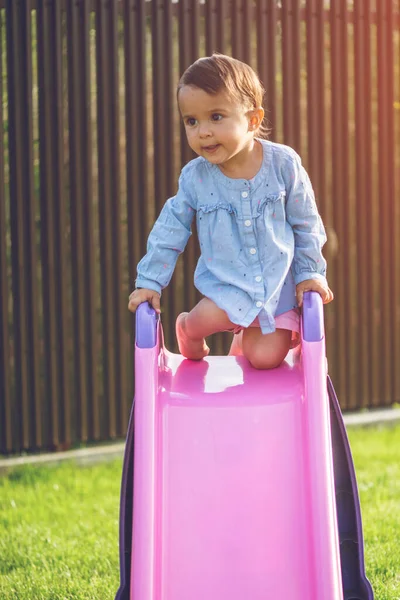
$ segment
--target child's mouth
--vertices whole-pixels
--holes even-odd
[[[208,153],[213,153],[219,148],[220,144],[214,144],[216,145],[212,145],[204,147],[203,146],[203,151],[204,151]]]

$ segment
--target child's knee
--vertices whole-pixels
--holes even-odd
[[[262,335],[259,331],[249,330],[245,330],[243,338],[243,354],[249,361],[254,368],[262,370],[277,368],[282,364],[290,348],[291,332],[287,332],[282,330],[276,334],[270,334],[267,336]]]
[[[262,370],[266,370],[273,369],[279,367],[282,363],[285,357],[280,354],[272,352],[266,353],[264,348],[255,348],[248,352],[246,356],[252,366],[257,369]]]

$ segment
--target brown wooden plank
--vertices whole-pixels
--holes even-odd
[[[349,408],[348,386],[348,340],[347,336],[348,322],[346,295],[346,280],[348,260],[348,237],[345,204],[348,200],[348,152],[347,143],[348,139],[347,124],[347,63],[346,59],[347,31],[344,39],[344,17],[341,0],[331,0],[331,85],[332,111],[331,115],[332,143],[332,181],[333,225],[337,233],[339,242],[339,254],[335,264],[333,283],[336,295],[335,304],[336,308],[335,337],[335,346],[336,350],[334,359],[336,370],[334,382],[343,406]]]
[[[380,317],[381,381],[379,404],[387,405],[393,403],[393,339],[392,335],[393,325],[393,308],[394,240],[393,230],[394,214],[394,176],[393,101],[393,70],[392,3],[384,1],[377,3],[377,53],[378,115],[378,157],[379,179],[379,239],[380,263],[379,267],[381,311]]]
[[[355,16],[354,21],[355,84],[356,170],[357,218],[357,264],[358,294],[362,301],[358,303],[359,326],[358,331],[358,395],[359,405],[367,406],[371,404],[373,374],[376,370],[374,363],[372,327],[371,326],[373,311],[371,280],[370,274],[372,270],[372,247],[371,243],[372,215],[371,204],[373,200],[371,175],[372,171],[371,98],[371,40],[370,17],[370,0],[355,0],[354,7]]]
[[[39,110],[40,187],[42,268],[43,286],[43,309],[44,313],[43,326],[45,366],[44,389],[44,416],[45,424],[44,438],[45,445],[59,447],[60,442],[59,421],[59,395],[61,388],[61,377],[59,361],[60,352],[60,346],[58,322],[59,308],[58,296],[59,284],[58,277],[59,267],[57,263],[56,238],[59,233],[55,226],[55,179],[56,167],[54,160],[56,156],[53,146],[54,117],[53,110],[53,91],[52,87],[54,72],[51,68],[55,50],[51,46],[51,8],[47,2],[42,0],[38,2],[37,17]]]
[[[7,234],[8,225],[6,201],[8,205],[5,172],[5,159],[3,109],[3,105],[0,110],[0,371],[3,375],[0,379],[0,453],[11,452],[14,440],[13,429],[13,411],[12,407],[13,401],[11,390],[12,374],[12,367],[10,343],[10,325],[9,302],[11,292],[9,283],[10,273],[9,261],[8,257],[10,250]],[[7,98],[6,91],[3,87],[3,63],[4,57],[3,53],[5,17],[4,11],[0,11],[0,98]]]
[[[97,6],[96,17],[96,63],[97,71],[98,163],[99,185],[99,211],[101,278],[103,349],[104,388],[108,435],[112,438],[117,435],[117,417],[116,404],[117,376],[115,361],[117,343],[114,314],[115,306],[115,296],[113,272],[115,268],[113,246],[113,225],[111,216],[110,204],[113,200],[112,195],[113,187],[112,158],[111,154],[112,124],[110,117],[110,109],[113,98],[112,83],[111,47],[110,26],[111,19],[110,4],[99,1]]]
[[[148,184],[149,172],[148,160],[149,148],[148,121],[148,91],[147,72],[145,0],[125,0],[124,25],[125,102],[126,159],[127,205],[128,235],[128,266],[130,291],[134,289],[136,276],[136,266],[145,252],[150,219],[149,214],[149,188]],[[134,349],[134,318],[132,317],[128,325],[130,340],[130,349]],[[131,359],[130,385],[132,389],[132,373],[133,361]]]
[[[181,75],[198,57],[198,39],[192,37],[191,32],[190,0],[183,0],[179,5],[179,19],[178,23],[179,33],[179,64]],[[199,299],[193,284],[194,272],[198,254],[198,245],[195,238],[196,232],[195,227],[193,227],[193,234],[188,243],[184,253],[183,262],[184,292],[184,300],[185,310],[191,310]],[[182,166],[191,160],[195,156],[188,144],[183,124],[181,124],[180,138],[181,142],[180,162]],[[218,9],[222,8],[218,5]]]
[[[11,233],[13,249],[12,258],[15,359],[16,368],[15,377],[16,386],[17,412],[19,416],[19,450],[42,446],[39,333],[38,335],[38,318],[40,291],[37,269],[37,214],[33,178],[32,68],[31,14],[29,2],[22,3],[9,1],[6,5],[7,57],[9,112],[10,201],[11,213]]]

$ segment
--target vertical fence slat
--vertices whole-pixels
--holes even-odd
[[[166,44],[165,39],[165,23],[166,19],[165,12],[166,8],[163,0],[152,0],[152,60],[153,96],[154,164],[154,201],[157,218],[168,196],[168,187],[169,179],[168,166],[166,158],[172,150],[167,145],[173,138],[166,139],[168,135],[160,135],[168,121],[167,106],[164,99],[169,89],[164,66]],[[173,339],[173,325],[170,318],[172,310],[171,304],[173,300],[170,286],[163,294],[163,310],[166,316],[163,322],[167,343]]]
[[[198,0],[191,0],[191,35],[192,57],[192,63],[199,58],[200,38],[200,5]]]
[[[357,275],[356,261],[357,257],[356,228],[355,218],[356,210],[356,199],[354,191],[354,180],[353,176],[354,168],[354,136],[351,131],[354,126],[354,102],[349,102],[349,89],[354,89],[354,73],[353,66],[354,62],[350,57],[349,50],[350,46],[349,42],[354,36],[354,29],[352,15],[350,11],[350,5],[347,0],[341,0],[341,29],[342,43],[341,50],[342,76],[346,84],[342,86],[343,98],[343,116],[341,124],[343,145],[342,150],[342,160],[341,173],[345,186],[345,194],[342,206],[344,247],[346,251],[346,256],[344,276],[346,282],[345,289],[346,316],[347,320],[346,331],[347,338],[346,340],[348,361],[347,368],[347,405],[349,409],[355,409],[357,405],[358,382],[357,378],[358,346],[359,339],[358,332],[358,316],[356,294],[357,288],[355,282]]]
[[[165,82],[163,65],[165,44],[164,35],[164,11],[165,9],[163,0],[154,0],[152,3],[152,62],[153,84],[153,102],[154,124],[154,168],[155,190],[155,202],[157,213],[159,213],[167,197],[168,180],[167,165],[163,153],[165,145],[165,141],[159,134],[165,125],[166,107],[164,100],[165,91],[164,86]]]
[[[294,149],[301,154],[302,150],[301,137],[301,113],[300,109],[301,99],[301,90],[300,81],[301,75],[300,60],[301,54],[300,33],[301,35],[300,27],[301,23],[300,18],[300,0],[291,0],[291,25],[292,47],[290,74],[293,79],[293,96],[291,104],[292,108],[293,145]]]
[[[184,263],[184,272],[186,287],[190,287],[190,294],[192,298],[192,302],[187,306],[191,308],[200,300],[201,294],[194,288],[194,273],[196,266],[198,257],[200,253],[199,245],[196,232],[196,224],[194,219],[192,228],[193,234],[188,244],[189,252],[188,260]],[[199,58],[200,46],[200,5],[196,0],[192,0],[192,4],[196,4],[196,8],[194,12],[195,20],[195,26],[192,35],[191,49],[192,63]],[[219,10],[223,11],[223,4],[219,5]],[[224,14],[222,11],[221,18],[224,18]],[[191,152],[193,158],[195,156],[193,152]]]
[[[43,320],[43,331],[45,366],[45,407],[44,416],[46,420],[45,433],[45,443],[54,447],[58,447],[60,442],[58,406],[60,383],[60,345],[58,321],[59,311],[59,301],[58,292],[59,288],[57,263],[56,238],[59,233],[55,225],[55,186],[54,179],[56,172],[54,161],[56,156],[52,145],[53,139],[54,116],[53,111],[54,105],[52,101],[54,92],[52,88],[54,73],[50,66],[53,58],[55,49],[51,47],[51,14],[51,8],[47,2],[40,0],[38,3],[37,16],[38,66],[39,101],[40,185],[42,261],[43,285],[43,310],[45,316]]]
[[[228,0],[218,0],[218,42],[219,48],[216,49],[222,53],[227,53],[227,26],[228,4]]]
[[[370,324],[372,312],[370,281],[369,274],[372,268],[371,253],[371,202],[372,198],[371,163],[371,91],[370,6],[369,0],[354,0],[354,42],[355,64],[355,132],[356,153],[357,237],[357,271],[359,296],[363,301],[358,303],[359,330],[358,359],[358,370],[357,374],[359,403],[367,406],[370,402],[372,383],[372,367],[372,355],[371,350],[373,343]]]
[[[305,35],[306,39],[307,96],[308,160],[309,173],[323,220],[327,226],[328,242],[324,249],[325,254],[328,264],[328,280],[330,276],[331,266],[335,258],[334,253],[334,233],[330,226],[331,221],[332,203],[327,193],[326,178],[326,162],[327,158],[326,145],[326,132],[325,113],[327,96],[325,92],[326,81],[325,74],[325,23],[324,0],[307,0],[305,13],[306,25]],[[333,330],[332,323],[334,306],[329,306],[326,312],[327,334],[327,351],[330,356],[334,348],[333,339],[329,332]]]
[[[347,124],[347,104],[346,100],[347,84],[347,73],[346,50],[347,31],[344,35],[343,27],[344,17],[341,4],[342,0],[331,0],[331,7],[330,21],[331,29],[331,61],[332,129],[332,185],[334,226],[338,234],[340,252],[335,264],[334,288],[336,293],[336,313],[340,319],[335,328],[335,360],[337,373],[336,378],[339,396],[347,405],[348,401],[347,379],[346,375],[348,371],[348,346],[346,333],[348,326],[348,321],[346,297],[346,283],[345,278],[347,270],[348,250],[345,209],[344,205],[348,200],[348,179],[346,154],[347,138],[343,134]]]
[[[179,5],[178,21],[179,33],[179,60],[180,76],[193,63],[195,59],[193,56],[193,47],[191,41],[190,23],[189,0],[180,0]],[[183,126],[182,124],[181,135],[181,164],[183,165],[193,158],[194,156],[187,142]]]
[[[392,400],[393,384],[392,354],[393,350],[392,338],[393,308],[392,298],[393,292],[392,282],[394,249],[393,222],[394,175],[393,128],[393,74],[392,3],[384,0],[377,3],[377,55],[378,63],[377,68],[378,82],[378,137],[379,149],[378,156],[379,174],[380,252],[380,276],[381,312],[380,322],[381,358],[381,390],[382,396],[379,400],[385,404],[390,404]]]
[[[54,98],[53,103],[57,108],[53,124],[53,148],[56,156],[54,180],[55,184],[56,210],[55,214],[56,220],[55,226],[58,233],[56,240],[58,262],[57,266],[59,271],[58,278],[59,285],[58,294],[58,303],[60,335],[60,359],[61,379],[59,419],[64,443],[68,448],[72,444],[71,417],[71,385],[70,380],[71,364],[68,346],[70,335],[69,279],[67,274],[70,270],[70,263],[67,245],[66,232],[69,226],[68,207],[66,189],[66,180],[64,172],[65,146],[64,137],[64,115],[65,109],[64,88],[65,82],[63,50],[64,35],[63,20],[63,14],[59,3],[54,4],[52,27],[53,48]]]
[[[292,7],[292,0],[282,0],[281,16],[282,34],[282,66],[283,98],[284,100],[282,109],[283,113],[283,129],[284,143],[290,146],[295,147],[294,105],[301,100],[295,97],[295,92],[294,85],[295,79],[293,75],[295,70],[295,65],[292,64],[292,59],[294,52],[293,22]]]
[[[11,233],[13,249],[12,260],[13,282],[15,363],[16,398],[18,403],[16,412],[20,429],[20,448],[40,447],[42,443],[41,410],[40,401],[40,359],[38,330],[39,292],[37,272],[36,249],[37,230],[33,178],[32,82],[32,51],[30,2],[8,1],[6,5],[7,57],[9,112],[10,201],[11,213]]]
[[[116,435],[124,435],[128,416],[128,406],[127,373],[125,360],[125,353],[121,333],[124,329],[127,318],[126,309],[126,303],[123,298],[122,248],[121,239],[122,234],[121,211],[120,167],[120,128],[119,109],[120,105],[119,52],[118,5],[118,0],[112,0],[110,7],[111,12],[110,25],[110,67],[111,101],[109,109],[109,118],[111,125],[110,153],[111,167],[111,195],[108,200],[107,214],[112,216],[112,251],[114,267],[112,285],[114,295],[113,302],[114,327],[116,339],[115,344],[115,353],[112,358],[115,364],[116,380],[115,397],[114,401],[118,408],[118,419]]]
[[[217,8],[217,0],[206,0],[205,9],[205,25],[206,47],[206,53],[209,57],[213,52],[217,51],[219,41],[217,33],[217,22],[219,11]]]
[[[7,199],[5,183],[4,140],[3,107],[3,102],[0,108],[0,371],[2,375],[0,382],[0,453],[12,452],[14,438],[12,429],[11,356],[10,350],[9,297],[10,292],[8,279],[9,273],[8,259],[9,245],[7,241],[7,220],[6,203]],[[5,98],[5,91],[3,87],[3,53],[4,11],[0,9],[0,99]]]
[[[70,132],[69,137],[70,185],[72,289],[73,318],[76,325],[74,344],[74,369],[78,401],[77,410],[79,434],[83,440],[99,438],[100,432],[98,398],[98,384],[96,322],[97,299],[94,293],[95,279],[94,222],[92,204],[93,200],[92,151],[90,54],[90,13],[87,3],[68,5],[68,54],[69,120]]]
[[[115,325],[115,300],[114,253],[113,224],[110,215],[114,213],[112,193],[115,185],[114,179],[118,174],[112,174],[112,129],[114,125],[112,121],[111,104],[114,99],[112,92],[112,31],[113,23],[110,3],[99,0],[96,10],[96,52],[97,62],[98,138],[99,207],[100,244],[101,252],[101,290],[102,302],[104,390],[108,422],[108,433],[109,437],[115,437],[117,432],[117,408],[116,404],[117,382],[117,372],[115,362],[115,358],[117,354],[117,343]]]
[[[277,10],[275,0],[260,0],[256,5],[257,51],[257,67],[260,78],[266,90],[265,105],[266,114],[265,121],[267,125],[271,130],[269,137],[272,141],[276,141],[277,98],[276,95],[276,51],[277,29]]]
[[[80,133],[81,139],[83,161],[80,167],[82,171],[82,177],[83,201],[81,210],[83,241],[83,254],[85,278],[84,298],[85,308],[85,340],[87,356],[87,377],[88,397],[85,409],[86,410],[85,421],[87,425],[87,439],[95,440],[100,438],[101,434],[99,396],[100,392],[98,368],[98,361],[99,357],[97,335],[98,319],[97,315],[98,307],[97,295],[93,292],[97,289],[95,239],[95,222],[93,200],[93,140],[91,108],[92,94],[92,67],[90,34],[91,36],[90,7],[88,3],[82,3],[80,10],[80,30],[79,35],[80,43],[81,65],[79,76],[80,95],[79,100],[82,113],[82,123],[83,127]]]
[[[126,171],[127,193],[128,245],[128,259],[129,281],[130,290],[134,289],[136,274],[136,266],[140,259],[145,254],[147,234],[150,223],[149,215],[148,162],[149,145],[147,130],[148,121],[147,110],[148,102],[146,35],[146,13],[145,0],[125,0],[124,7],[124,50],[125,72],[125,117],[126,139]],[[134,330],[131,325],[129,329],[130,341],[130,348],[134,348]]]
[[[393,276],[394,283],[393,296],[393,323],[394,349],[392,358],[394,374],[394,381],[393,400],[398,402],[400,397],[400,370],[398,366],[400,363],[400,270],[398,266],[400,263],[400,206],[397,200],[400,193],[400,150],[399,146],[400,136],[400,80],[398,66],[400,63],[400,5],[398,2],[397,9],[393,16],[393,29],[394,61],[397,71],[397,86],[395,86],[395,100],[398,102],[392,106],[392,110],[397,112],[397,117],[395,118],[394,137],[395,178],[395,192],[392,200],[394,203],[394,216],[393,220],[394,230],[394,248],[393,267],[394,271]]]
[[[307,111],[308,133],[308,164],[312,182],[317,198],[324,198],[325,188],[324,168],[325,160],[325,128],[324,109],[325,105],[324,98],[324,42],[323,29],[324,25],[323,12],[323,0],[307,0],[306,12],[307,25],[306,34],[307,62]]]
[[[390,392],[385,401],[386,406],[392,404],[395,397],[396,381],[400,380],[397,372],[395,358],[396,343],[395,339],[396,335],[394,327],[396,320],[396,307],[400,305],[399,299],[395,296],[396,288],[396,282],[399,278],[399,269],[395,259],[396,242],[395,237],[397,229],[396,220],[395,196],[396,192],[395,169],[395,144],[394,133],[395,129],[394,110],[394,77],[395,73],[394,64],[394,16],[393,12],[394,4],[392,0],[386,0],[386,61],[388,94],[387,103],[388,149],[388,210],[387,231],[389,239],[389,253],[388,257],[389,269],[388,277],[389,283],[389,300],[390,314],[387,320],[387,327],[390,338],[390,362],[391,366],[390,375]]]
[[[194,0],[180,0],[179,5],[179,21],[178,25],[179,29],[179,58],[180,74],[182,75],[186,68],[198,58],[198,49],[197,40],[194,41],[190,33],[191,29],[190,21],[189,2]],[[193,285],[193,276],[196,262],[197,250],[196,241],[192,235],[187,245],[183,259],[184,263],[184,303],[187,311],[196,305],[197,296],[196,291]],[[180,153],[181,165],[185,164],[195,156],[189,147],[183,125],[182,123],[180,136],[181,148]]]
[[[253,38],[254,26],[253,22],[254,14],[254,9],[253,2],[249,2],[245,1],[243,8],[243,24],[242,35],[244,36],[243,49],[243,59],[247,64],[251,64],[254,68],[255,67],[252,55]]]
[[[389,194],[388,170],[389,150],[389,138],[387,114],[388,102],[388,81],[386,47],[386,1],[377,2],[376,12],[377,18],[377,70],[378,104],[378,154],[379,176],[379,208],[378,212],[379,218],[378,224],[379,230],[379,263],[382,276],[379,288],[379,304],[380,308],[379,317],[380,375],[380,387],[379,391],[382,397],[378,399],[385,403],[390,392],[391,371],[390,366],[390,333],[388,329],[388,321],[390,315],[389,254],[390,245],[389,232],[387,228],[389,211],[388,206],[390,201]],[[377,402],[378,398],[373,400]]]
[[[61,13],[59,4],[50,4],[41,0],[38,4],[37,16],[38,30],[39,126],[41,199],[41,227],[44,313],[43,324],[47,390],[45,401],[48,422],[46,429],[47,446],[56,447],[69,447],[71,443],[69,363],[67,344],[69,334],[68,323],[68,313],[69,309],[65,233],[67,226],[64,187],[63,91],[62,58]]]
[[[81,7],[75,3],[68,3],[68,98],[69,120],[70,211],[71,217],[71,252],[72,284],[71,289],[74,330],[73,347],[74,364],[75,398],[73,409],[73,414],[77,420],[74,429],[79,432],[80,438],[85,441],[88,437],[87,406],[89,392],[87,376],[88,368],[88,343],[86,333],[86,325],[87,317],[85,297],[86,287],[84,225],[83,207],[85,202],[85,177],[83,163],[87,168],[85,152],[85,143],[82,138],[85,125],[82,103],[81,75],[82,63],[82,51],[81,24],[82,16]]]
[[[69,170],[70,213],[71,223],[71,258],[72,284],[71,289],[73,322],[75,326],[73,338],[74,388],[73,393],[75,399],[72,407],[72,414],[77,415],[80,408],[82,397],[84,403],[87,396],[85,369],[86,356],[82,336],[84,330],[81,319],[84,319],[82,302],[83,294],[80,290],[82,286],[82,277],[80,273],[81,259],[83,253],[80,210],[83,200],[80,168],[81,160],[81,147],[79,136],[81,129],[81,119],[79,107],[77,73],[80,58],[78,44],[77,21],[77,9],[75,5],[70,3],[67,10],[67,42],[68,78]],[[74,426],[74,436],[77,430]]]
[[[267,88],[268,74],[268,63],[267,59],[268,55],[268,44],[267,25],[268,21],[267,12],[267,0],[260,0],[256,3],[255,12],[256,49],[257,71],[258,75],[267,93],[266,101],[268,105],[269,91]],[[268,107],[266,107],[266,118]]]
[[[148,204],[144,199],[148,196],[147,171],[147,156],[148,152],[147,131],[147,98],[145,33],[146,29],[145,0],[125,0],[124,25],[124,45],[126,102],[125,106],[126,116],[126,164],[128,216],[128,248],[130,284],[133,289],[136,272],[135,267],[145,250],[146,242],[146,234],[149,225]]]
[[[243,43],[242,28],[243,24],[242,17],[242,0],[231,0],[231,28],[232,50],[232,56],[240,60],[243,60]]]
[[[174,77],[173,72],[172,17],[172,0],[166,0],[164,4],[163,33],[163,45],[162,52],[164,57],[162,71],[163,69],[164,109],[164,128],[163,145],[159,159],[164,161],[166,169],[166,186],[163,198],[160,198],[160,202],[164,203],[166,199],[176,193],[177,184],[174,177],[175,171],[174,167],[175,147],[174,141],[176,134],[174,122],[174,112],[176,109],[176,103],[174,90],[172,85]],[[177,293],[177,276],[172,278],[171,284],[163,295],[167,297],[165,312],[165,316],[169,325],[169,332],[168,343],[170,347],[175,345],[174,325],[176,317]],[[199,39],[198,18],[198,3],[192,3],[191,10],[192,37],[194,44]]]
[[[249,64],[252,62],[251,57],[252,23],[253,9],[253,3],[246,0],[232,0],[231,7],[232,54],[232,56]]]

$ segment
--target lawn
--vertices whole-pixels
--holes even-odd
[[[48,467],[21,467],[0,478],[0,599],[5,600],[108,600],[113,598],[119,582],[118,561],[118,518],[121,459],[113,462],[81,467],[71,464]],[[389,428],[354,429],[349,432],[357,471],[363,511],[367,573],[374,587],[376,600],[400,600],[400,551],[398,542],[400,534],[400,426]]]

